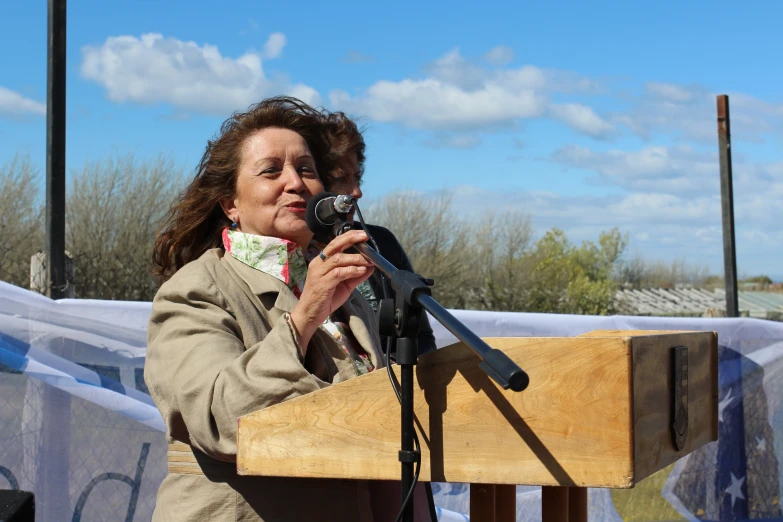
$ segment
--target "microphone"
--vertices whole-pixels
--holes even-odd
[[[307,226],[314,234],[314,239],[323,243],[327,243],[344,232],[351,229],[351,224],[346,222],[347,215],[353,210],[355,198],[345,195],[338,195],[328,192],[323,192],[312,198],[307,205],[305,219]]]

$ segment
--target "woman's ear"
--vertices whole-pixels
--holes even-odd
[[[225,198],[220,201],[220,205],[224,213],[228,219],[234,222],[238,222],[239,218],[239,212],[234,198]]]

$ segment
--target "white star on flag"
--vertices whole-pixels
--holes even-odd
[[[745,498],[741,490],[743,484],[745,480],[745,477],[738,479],[731,472],[731,482],[730,486],[726,490],[726,494],[731,495],[732,503],[732,509],[737,498],[745,501]]]
[[[726,407],[727,407],[733,402],[734,398],[732,396],[731,389],[730,387],[727,393],[723,400],[719,402],[719,413],[718,417],[720,422],[723,422],[723,413]]]

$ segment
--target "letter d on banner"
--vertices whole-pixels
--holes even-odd
[[[131,486],[131,494],[125,522],[132,522],[134,517],[143,473],[149,451],[150,443],[143,443],[141,452],[137,466],[135,477],[133,480],[127,475],[116,473],[106,473],[92,479],[80,496],[73,513],[72,522],[80,522],[83,510],[89,496],[95,486],[102,481],[107,480],[117,480],[125,483]]]

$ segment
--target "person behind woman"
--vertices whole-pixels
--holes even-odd
[[[313,238],[303,219],[307,201],[324,189],[318,173],[330,171],[327,139],[321,122],[298,100],[280,97],[266,100],[226,120],[218,137],[208,143],[194,180],[188,185],[156,240],[153,256],[156,273],[165,280],[153,301],[144,379],[166,424],[169,447],[169,473],[160,486],[153,521],[289,521],[318,520],[375,521],[393,519],[395,503],[369,481],[241,477],[236,472],[236,443],[237,417],[349,379],[385,365],[371,310],[355,288],[373,274],[373,268],[361,255],[342,252],[350,246],[366,240],[365,232],[351,231],[330,242],[308,265],[303,253]]]
[[[361,188],[365,171],[366,147],[362,134],[355,122],[341,112],[329,112],[323,109],[322,114],[331,144],[332,161],[336,166],[322,177],[327,191],[352,196],[358,200],[364,195]],[[399,269],[416,273],[413,266],[402,246],[392,232],[383,226],[366,224],[369,231],[378,246],[381,255]],[[378,300],[383,297],[382,273],[376,269],[370,278],[358,285],[357,290],[368,300],[374,311],[377,311]],[[418,331],[418,354],[420,355],[436,350],[436,344],[434,334],[426,313]],[[354,229],[361,229],[361,224],[354,222]]]

